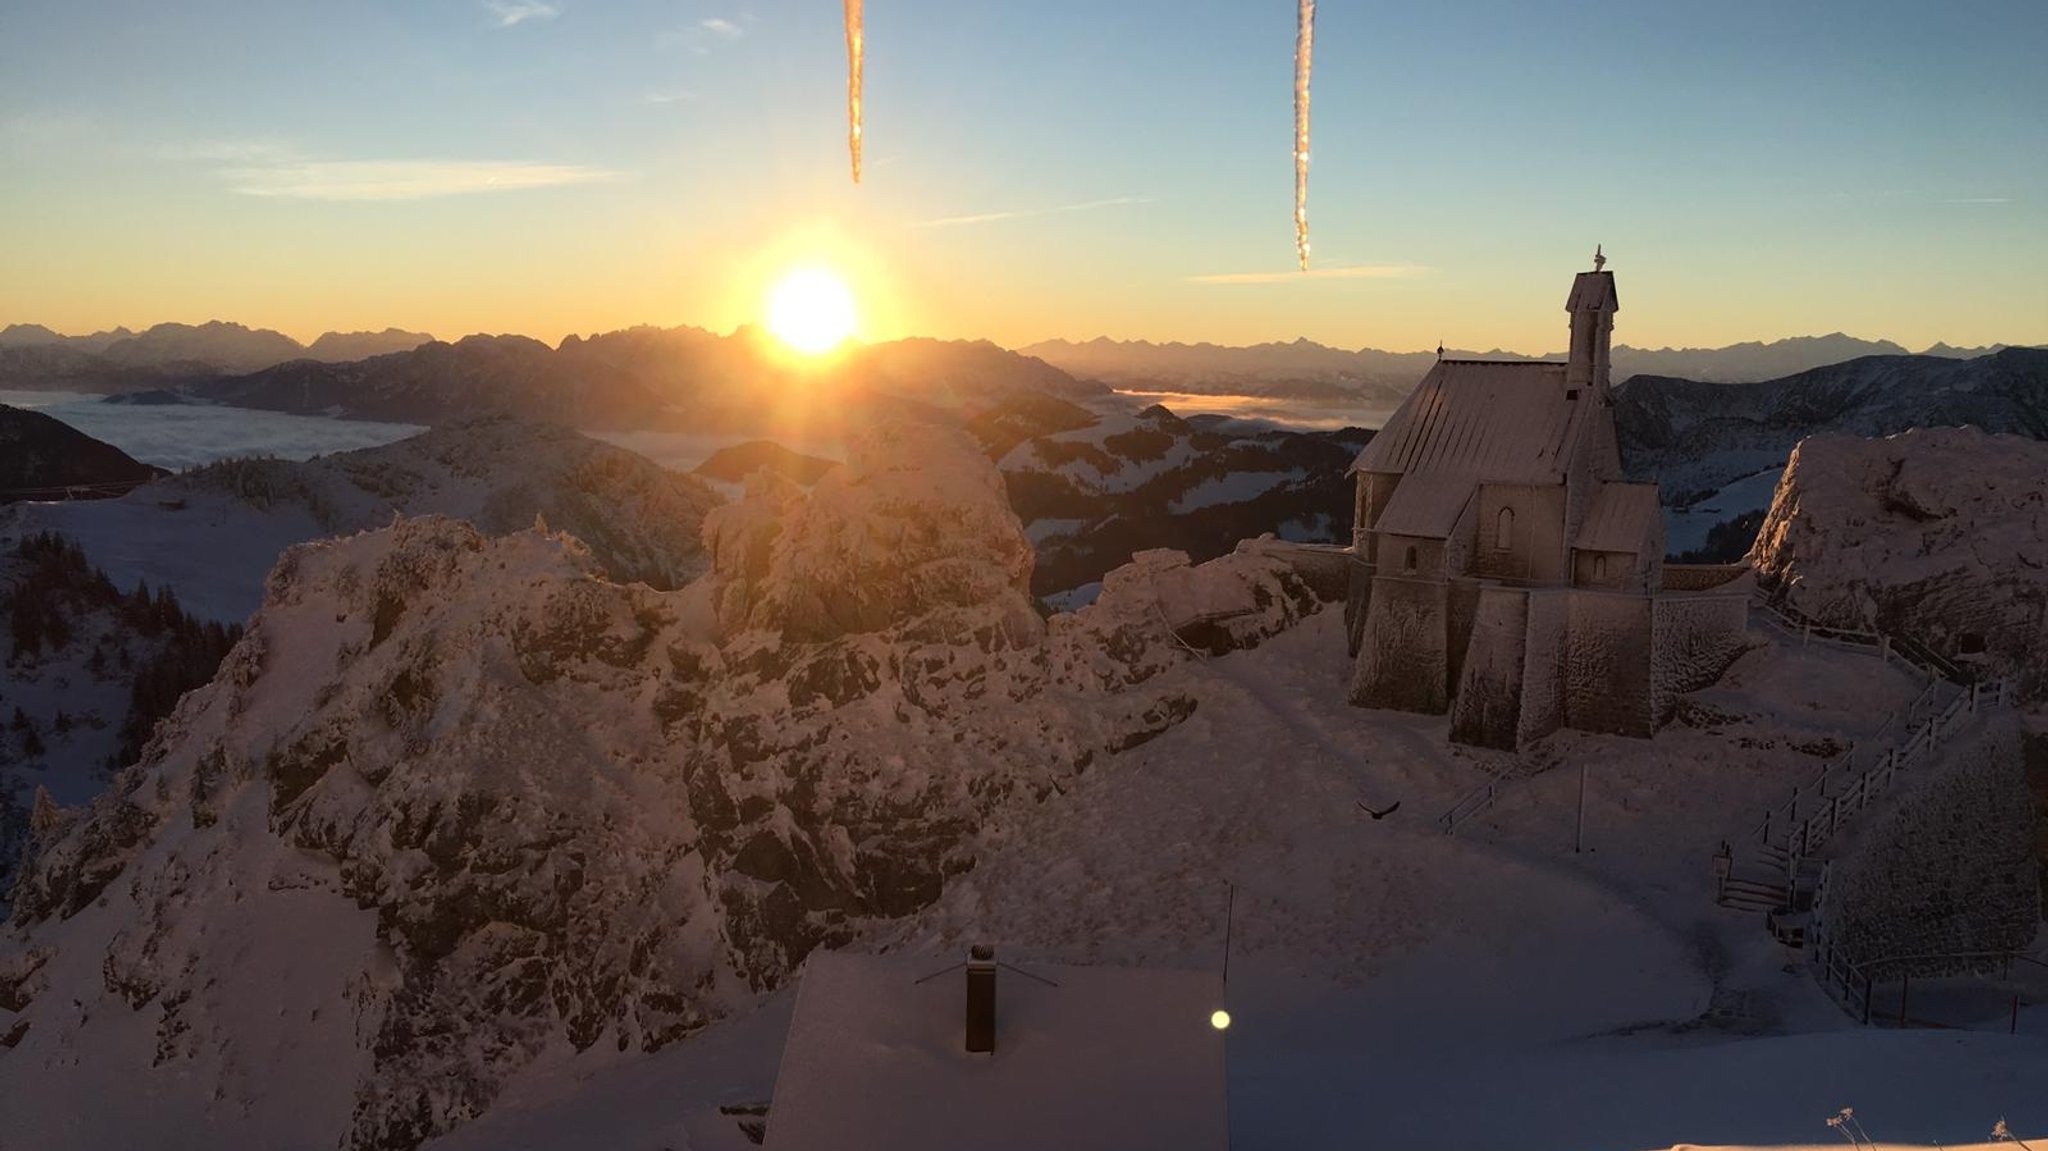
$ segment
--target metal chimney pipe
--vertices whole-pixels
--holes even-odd
[[[971,947],[966,965],[966,995],[965,1050],[971,1053],[993,1053],[995,1044],[996,981],[997,965],[994,949],[990,946],[978,944]]]

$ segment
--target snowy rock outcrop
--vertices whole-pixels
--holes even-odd
[[[1149,739],[1192,713],[1194,701],[1168,672],[1193,655],[1172,633],[1174,603],[1230,601],[1233,643],[1250,644],[1317,606],[1312,591],[1277,558],[1254,554],[1114,586],[1089,610],[1042,622],[1024,589],[1033,557],[992,469],[964,433],[895,426],[859,443],[811,495],[769,480],[704,523],[713,570],[675,593],[600,579],[579,542],[535,529],[496,538],[437,516],[291,550],[273,573],[266,603],[212,685],[188,695],[135,765],[86,811],[38,810],[12,924],[0,944],[0,1076],[12,1131],[37,1147],[97,1146],[120,1132],[124,1104],[101,1105],[110,1085],[156,1066],[153,1139],[161,1146],[289,1144],[408,1149],[483,1112],[511,1075],[576,1050],[654,1050],[776,987],[810,951],[931,903],[949,878],[974,866],[981,835],[1107,755]]]
[[[2018,674],[2023,693],[2039,695],[2048,689],[2048,443],[1959,427],[1915,430],[1881,440],[1822,435],[1803,441],[1794,451],[1750,558],[1766,581],[1782,585],[1794,606],[1824,623],[1894,632],[1922,642],[1953,659],[1981,652],[1993,674]]]

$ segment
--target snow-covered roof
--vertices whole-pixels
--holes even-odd
[[[1569,397],[1565,385],[1566,365],[1559,362],[1440,361],[1355,460],[1351,470],[1458,478],[1472,485],[1483,482],[1544,484],[1562,482],[1577,429],[1588,404]]]
[[[1394,494],[1373,526],[1374,530],[1401,535],[1448,539],[1459,516],[1477,490],[1475,484],[1463,482],[1436,483],[1430,482],[1403,482],[1397,486]]]
[[[1651,483],[1605,483],[1598,488],[1590,501],[1573,546],[1581,550],[1619,552],[1642,552],[1659,523],[1658,485]]]
[[[1055,987],[1006,969],[998,972],[995,1051],[977,1056],[964,1051],[965,975],[957,970],[918,982],[947,966],[947,958],[874,957],[818,952],[808,959],[773,1097],[766,1140],[768,1151],[956,1151],[1037,1151],[1169,1147],[1181,1151],[1220,1151],[1228,1145],[1223,1035],[1209,1021],[1223,1001],[1220,976],[1209,971],[1025,965]]]
[[[1580,272],[1575,277],[1565,310],[1572,312],[1605,310],[1616,312],[1619,308],[1613,273],[1604,271]]]

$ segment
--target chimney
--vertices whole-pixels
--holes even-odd
[[[992,1053],[995,1045],[996,980],[997,968],[994,949],[986,945],[978,944],[971,947],[966,967],[966,1003],[965,1050],[971,1053]]]

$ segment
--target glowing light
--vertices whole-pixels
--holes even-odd
[[[852,292],[836,274],[821,268],[804,268],[788,274],[771,289],[766,304],[765,323],[769,331],[785,344],[800,352],[815,355],[835,349],[854,333],[859,319]]]
[[[1307,212],[1308,167],[1310,160],[1310,83],[1314,34],[1315,0],[1299,0],[1297,44],[1295,58],[1295,224],[1298,257],[1301,270],[1308,271],[1310,251]]]
[[[845,25],[848,55],[848,97],[849,143],[853,183],[859,184],[861,178],[863,122],[862,98],[864,54],[863,0],[844,0]]]
[[[1227,1030],[1231,1024],[1231,1017],[1228,1012],[1220,1009],[1211,1014],[1210,1023],[1215,1030],[1222,1031]]]

